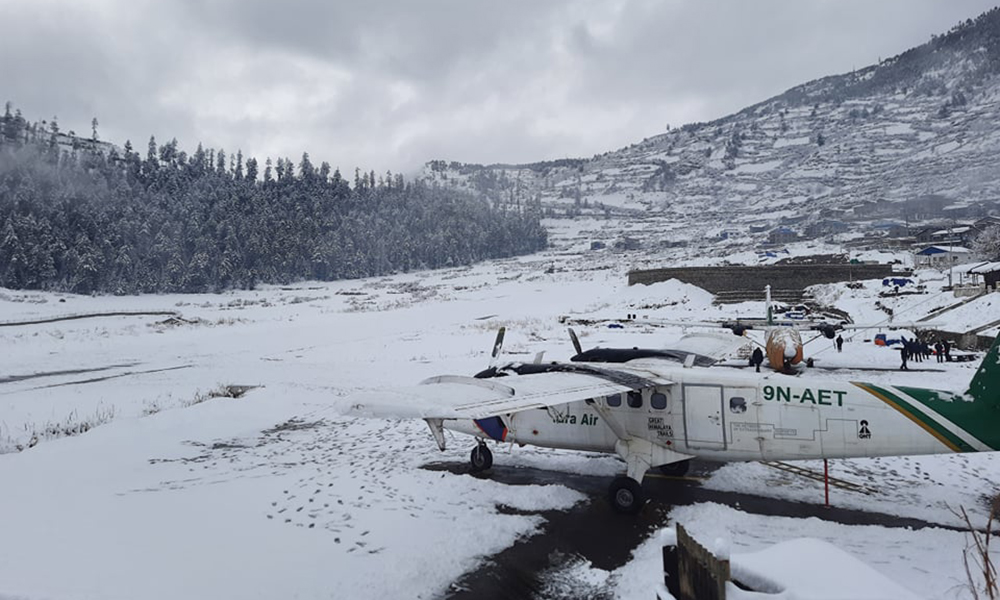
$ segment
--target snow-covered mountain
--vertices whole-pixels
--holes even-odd
[[[1000,9],[994,9],[918,47],[860,70],[815,80],[710,123],[694,123],[588,159],[570,159],[521,165],[476,165],[431,160],[422,176],[438,183],[477,191],[497,202],[523,203],[539,201],[553,213],[637,211],[696,226],[699,237],[731,227],[746,230],[754,224],[757,232],[784,223],[800,223],[800,227],[825,220],[852,221],[895,216],[912,224],[926,218],[963,219],[1000,210],[1000,169],[996,168],[1000,139]]]

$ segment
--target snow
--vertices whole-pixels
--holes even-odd
[[[810,143],[810,136],[799,136],[801,137],[789,138],[782,138],[775,141],[773,145],[774,149],[792,146],[805,145]]]
[[[971,541],[964,533],[936,528],[914,529],[843,525],[814,518],[803,519],[757,515],[713,502],[675,508],[669,515],[670,523],[681,524],[695,539],[703,542],[718,537],[729,539],[732,548],[731,569],[734,577],[764,585],[767,592],[784,592],[773,597],[791,600],[821,598],[837,599],[852,598],[899,600],[918,598],[930,600],[971,596],[963,565],[963,551]],[[629,600],[647,598],[662,578],[661,538],[653,534],[633,552],[633,561],[612,573],[615,597]],[[733,596],[737,598],[755,598],[749,594]]]
[[[784,592],[789,596],[802,600],[839,600],[847,598],[858,600],[918,600],[918,596],[882,575],[865,563],[825,541],[812,538],[798,538],[781,542],[764,549],[734,556],[731,562],[733,578],[757,590],[775,593]]]
[[[420,468],[439,461],[466,461],[470,440],[448,433],[448,451],[440,453],[423,423],[348,419],[333,410],[341,396],[389,384],[409,385],[442,372],[471,374],[486,366],[497,327],[508,327],[504,356],[526,361],[542,350],[550,359],[564,359],[573,351],[559,316],[620,319],[627,311],[672,320],[763,314],[763,301],[715,307],[708,292],[675,280],[648,286],[626,286],[629,255],[590,252],[589,239],[614,240],[613,232],[660,224],[583,219],[553,222],[554,248],[547,253],[440,271],[192,296],[94,297],[0,290],[0,323],[109,311],[178,311],[184,321],[155,316],[100,317],[0,328],[0,343],[5,349],[0,382],[0,503],[4,541],[0,546],[0,598],[201,598],[338,597],[439,597],[459,576],[481,566],[490,556],[537,532],[547,510],[565,510],[589,498],[561,485],[506,485],[486,479]],[[843,548],[910,588],[939,599],[961,582],[962,534],[941,530],[876,530],[755,515],[704,504],[676,509],[671,516],[707,540],[731,540],[732,556],[795,537],[814,537]],[[876,498],[835,491],[835,503],[955,525],[944,507],[965,506],[976,520],[1000,468],[993,454],[835,462],[835,476],[873,484],[881,490]],[[657,541],[636,547],[634,561],[611,573],[582,562],[552,575],[553,590],[579,580],[592,590],[615,589],[617,598],[649,598],[656,582]],[[705,486],[815,504],[822,490],[753,463],[722,467]],[[499,446],[494,451],[504,464],[607,478],[622,471],[614,456]],[[577,329],[585,345],[665,345],[685,334],[685,328],[638,327]],[[956,301],[940,291],[947,274],[923,270],[917,275],[931,293],[890,299],[900,318],[914,319]],[[859,291],[831,285],[821,293],[860,319],[885,318],[872,304],[881,282],[865,282]],[[895,366],[895,353],[863,342],[860,332],[839,357],[825,342],[816,341],[819,363],[855,360]],[[948,364],[944,373],[909,373],[907,383],[961,389],[975,365]],[[945,314],[943,328],[982,325],[975,317],[993,311],[990,303]],[[704,256],[705,261],[754,264],[756,253]],[[257,386],[238,399],[212,395],[228,385]],[[792,256],[815,252],[816,245],[791,244]],[[83,435],[60,437],[80,425],[95,425]],[[865,379],[893,382],[896,372]]]
[[[884,126],[884,133],[887,135],[909,135],[915,132],[913,128],[909,123],[897,123]]]
[[[760,173],[772,170],[784,164],[784,160],[773,160],[759,163],[746,163],[738,165],[734,170],[737,173]]]

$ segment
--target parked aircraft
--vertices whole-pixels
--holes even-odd
[[[757,330],[765,332],[763,347],[767,366],[782,373],[793,374],[812,363],[805,358],[804,345],[822,338],[833,340],[840,331],[866,329],[890,326],[894,328],[932,328],[935,323],[899,323],[855,324],[844,322],[832,322],[828,320],[810,320],[805,310],[797,309],[785,313],[785,319],[776,319],[769,286],[765,286],[766,318],[725,319],[717,321],[684,321],[657,319],[637,319],[632,315],[625,320],[652,325],[662,325],[727,329],[737,336],[745,336],[748,331]],[[804,332],[813,332],[813,336],[803,341]],[[872,368],[859,366],[854,370],[864,370]],[[572,319],[564,319],[564,322],[573,323]],[[794,318],[788,318],[788,314],[794,314]]]
[[[782,460],[908,455],[999,450],[1000,446],[1000,337],[990,348],[965,393],[901,386],[793,377],[774,372],[760,373],[706,368],[714,359],[684,350],[594,349],[579,353],[568,363],[516,363],[496,367],[504,330],[500,330],[490,367],[474,377],[441,375],[404,389],[372,391],[346,397],[341,406],[344,413],[357,416],[424,419],[441,450],[445,448],[444,429],[470,434],[478,441],[469,458],[473,472],[489,469],[494,459],[485,441],[618,454],[626,464],[625,474],[610,483],[609,502],[621,513],[636,513],[645,502],[641,482],[648,469],[662,466],[682,473],[691,457],[723,461]]]

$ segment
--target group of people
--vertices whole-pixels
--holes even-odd
[[[946,340],[940,340],[935,342],[932,346],[926,342],[917,338],[909,340],[902,336],[901,361],[900,370],[908,370],[907,361],[911,360],[918,362],[929,359],[932,353],[936,356],[937,362],[951,361],[950,351],[951,347],[950,343]]]

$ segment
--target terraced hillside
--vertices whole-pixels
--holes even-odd
[[[768,228],[791,222],[800,230],[812,225],[822,233],[825,221],[852,222],[894,217],[911,224],[926,218],[963,218],[1000,210],[1000,171],[995,166],[1000,147],[1000,14],[996,8],[916,48],[857,71],[811,81],[741,111],[709,123],[696,123],[650,137],[631,146],[586,159],[567,159],[523,165],[474,165],[434,160],[425,166],[423,177],[441,184],[474,190],[499,203],[540,203],[552,214],[642,212],[670,225],[672,239],[702,240],[730,230],[738,236],[753,227],[759,242]]]

